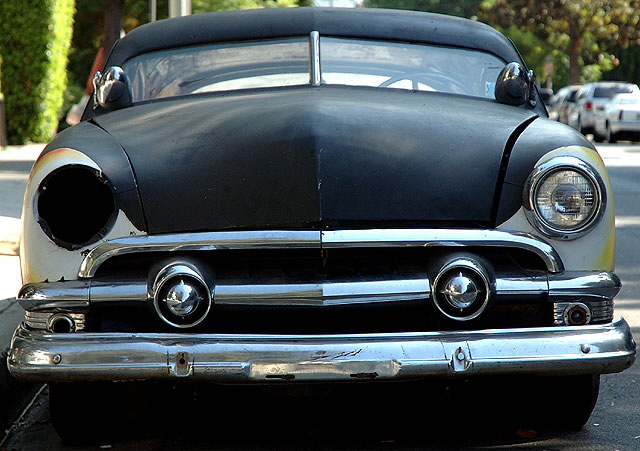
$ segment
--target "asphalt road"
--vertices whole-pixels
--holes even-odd
[[[470,398],[446,398],[444,407],[440,398],[404,399],[400,402],[367,399],[362,403],[346,398],[344,393],[322,393],[311,400],[303,395],[283,406],[278,398],[246,396],[231,405],[227,399],[204,396],[198,401],[174,395],[171,399],[140,408],[151,420],[130,438],[116,430],[111,438],[87,447],[73,447],[62,444],[48,420],[46,388],[39,394],[20,422],[16,424],[0,449],[15,450],[75,450],[79,449],[158,450],[226,449],[230,450],[259,449],[374,449],[379,450],[450,449],[577,450],[640,450],[640,363],[622,373],[602,376],[599,401],[587,425],[580,431],[557,431],[510,428],[491,420],[497,412],[470,404]],[[617,215],[616,270],[623,282],[623,288],[616,300],[616,316],[624,316],[631,325],[637,340],[640,336],[640,145],[603,145],[599,148],[609,168],[614,188]],[[557,386],[557,403],[569,402],[580,394],[567,387]],[[81,405],[92,400],[69,400]]]

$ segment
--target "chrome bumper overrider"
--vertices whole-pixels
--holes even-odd
[[[61,381],[172,379],[185,378],[201,381],[233,383],[292,381],[327,381],[373,379],[387,380],[439,376],[497,374],[595,374],[619,372],[629,367],[635,360],[635,345],[628,324],[622,318],[613,324],[605,325],[452,332],[308,336],[171,334],[83,333],[51,334],[19,327],[14,335],[8,362],[12,374],[24,381],[44,382]]]

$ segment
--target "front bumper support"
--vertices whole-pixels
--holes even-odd
[[[384,380],[493,374],[537,374],[542,375],[597,374],[620,372],[633,364],[636,353],[635,344],[629,326],[623,318],[611,324],[603,325],[452,332],[310,336],[188,334],[71,333],[57,334],[29,330],[21,325],[15,332],[8,361],[10,372],[20,380],[33,382],[190,379],[200,381],[227,383],[306,381]]]

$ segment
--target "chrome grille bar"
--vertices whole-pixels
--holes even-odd
[[[244,281],[218,280],[211,288],[214,304],[241,305],[320,306],[405,301],[431,298],[431,282],[424,274],[416,273],[393,279],[315,281],[294,283],[276,281],[248,284]],[[87,311],[90,303],[147,302],[150,291],[147,280],[132,280],[120,282],[91,281],[89,288],[86,281],[70,281],[26,285],[22,290],[18,299],[25,310]],[[557,277],[543,275],[524,277],[505,276],[497,275],[495,282],[495,294],[497,298],[508,297],[521,297],[534,295],[547,296],[550,302],[558,303],[580,299],[591,304],[595,310],[598,305],[612,305],[611,299],[620,291],[620,280],[612,273],[595,273],[573,272]],[[586,290],[587,286],[597,295],[589,296]],[[582,283],[585,290],[577,289],[578,283]],[[606,316],[610,309],[605,307],[602,314]],[[598,317],[603,316],[596,310]],[[65,297],[65,292],[71,296]]]
[[[220,285],[216,284],[214,298],[214,304],[245,305],[292,306],[309,306],[318,305],[323,306],[402,301],[428,299],[430,295],[430,283],[426,277],[417,279],[337,282],[310,284],[302,284]]]
[[[560,273],[565,269],[560,257],[553,247],[541,239],[527,234],[506,232],[497,230],[470,229],[368,229],[363,230],[307,231],[247,231],[211,232],[137,236],[120,238],[102,243],[90,251],[82,261],[78,274],[80,278],[93,278],[101,264],[110,258],[127,254],[147,252],[192,251],[212,251],[220,249],[249,249],[338,248],[415,247],[461,247],[466,246],[514,248],[529,251],[541,258],[550,273]]]

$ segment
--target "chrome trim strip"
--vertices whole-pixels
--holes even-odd
[[[593,301],[601,301],[614,298],[621,289],[622,284],[619,278],[616,274],[609,272],[597,272],[580,274],[572,273],[550,275],[549,280],[549,299],[554,302],[559,302],[558,299],[565,300],[568,298],[578,298]]]
[[[89,293],[90,281],[71,281],[69,282],[49,282],[34,284],[28,284],[22,287],[17,297],[17,299],[22,308],[28,311],[40,311],[49,310],[77,312],[89,310]]]
[[[235,285],[215,284],[214,304],[239,305],[296,306],[330,306],[428,299],[430,295],[430,283],[426,277],[416,279],[333,282],[310,284],[269,284],[251,285],[241,284]]]
[[[299,248],[390,247],[459,247],[468,246],[491,247],[511,247],[529,251],[539,256],[544,262],[549,272],[556,273],[562,272],[564,268],[561,258],[554,248],[543,240],[528,234],[507,232],[498,230],[464,229],[371,229],[365,230],[305,231],[245,231],[209,232],[125,237],[104,242],[91,250],[82,261],[78,275],[81,279],[94,277],[99,266],[111,257],[140,252],[175,251],[205,251],[221,249],[276,249]]]
[[[123,303],[132,302],[145,302],[150,297],[148,284],[146,280],[142,281],[136,281],[108,282],[92,282],[90,290],[89,299],[91,303],[95,303],[108,302],[116,300]]]
[[[310,81],[311,85],[316,87],[321,85],[322,81],[321,74],[320,44],[320,36],[318,31],[312,31],[310,34],[310,73],[311,77]]]
[[[548,293],[548,281],[546,275],[533,275],[530,277],[525,278],[521,276],[501,276],[496,278],[495,283],[495,289],[497,297],[508,296],[534,296]]]
[[[196,380],[234,383],[292,381],[341,381],[369,379],[390,380],[435,376],[503,374],[595,374],[621,372],[635,361],[636,348],[628,324],[622,319],[612,324],[593,326],[533,328],[455,332],[305,336],[171,334],[89,333],[52,334],[32,331],[20,326],[13,336],[8,362],[11,373],[20,380],[33,382],[189,378]]]
[[[544,262],[548,270],[553,273],[563,272],[564,268],[561,258],[552,246],[541,239],[528,234],[507,232],[499,230],[481,229],[371,229],[367,230],[339,230],[322,232],[322,248],[363,247],[457,247],[468,246],[491,247],[513,247],[529,251],[539,256]]]
[[[218,280],[212,290],[214,304],[287,306],[304,305],[314,306],[341,305],[371,302],[387,302],[426,299],[431,297],[431,283],[425,274],[406,274],[402,279],[374,280],[344,280],[290,283],[282,282],[248,284],[243,281]],[[127,280],[123,281],[76,281],[30,284],[23,286],[18,299],[24,310],[37,311],[56,309],[62,311],[86,311],[90,303],[117,302],[146,302],[150,295],[148,280]],[[621,288],[621,281],[614,273],[602,272],[568,272],[556,275],[534,274],[528,277],[498,274],[495,279],[495,294],[498,299],[511,296],[531,296],[548,294],[549,302],[560,302],[581,299],[597,309],[597,303],[609,303]]]
[[[99,266],[110,258],[137,252],[155,252],[162,251],[166,252],[187,251],[206,251],[222,249],[276,249],[299,248],[320,248],[320,231],[229,231],[227,232],[209,232],[137,236],[120,238],[105,242],[95,247],[86,255],[81,264],[78,276],[82,278],[90,278],[94,276]]]

